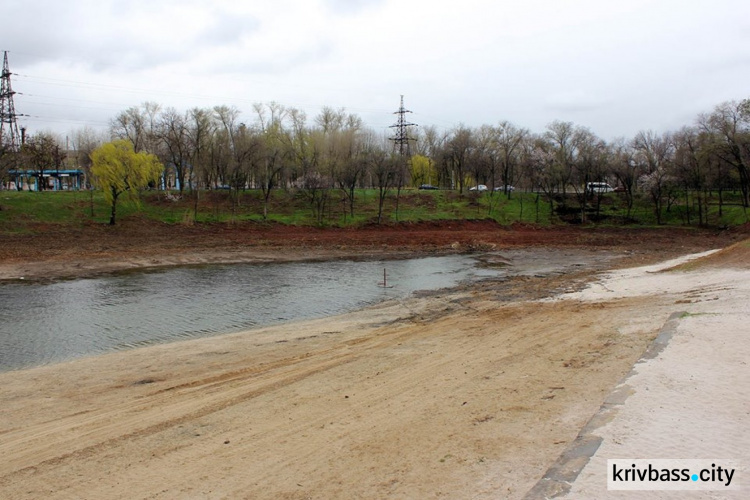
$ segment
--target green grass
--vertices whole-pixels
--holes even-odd
[[[545,225],[580,223],[580,209],[577,199],[572,194],[565,200],[568,210],[564,209],[561,198],[555,200],[552,212],[547,197],[531,193],[513,192],[509,198],[503,193],[459,193],[452,190],[422,191],[408,189],[401,192],[397,212],[395,190],[390,192],[384,204],[383,217],[384,222],[407,222],[472,219],[493,219],[502,224],[525,223]],[[120,221],[134,216],[170,224],[198,223],[226,223],[246,221],[263,221],[263,198],[259,191],[250,190],[239,193],[226,191],[204,191],[199,193],[197,216],[193,194],[186,192],[178,200],[177,193],[143,192],[141,204],[120,200],[116,215]],[[97,191],[30,192],[0,191],[0,233],[32,232],[38,224],[54,224],[75,226],[109,222],[110,208],[102,193]],[[658,226],[651,201],[643,195],[638,197],[628,220],[624,196],[611,192],[602,198],[598,219],[592,203],[587,211],[587,224],[606,226],[635,225],[645,227]],[[350,215],[347,201],[342,191],[332,190],[323,211],[322,226],[356,226],[376,222],[378,212],[377,190],[356,190],[354,216]],[[292,190],[274,190],[269,200],[267,221],[291,225],[319,225],[309,202],[303,195]],[[748,223],[748,210],[741,206],[739,193],[726,193],[722,215],[719,214],[717,197],[709,202],[709,225],[720,227]],[[683,200],[678,199],[668,210],[666,202],[662,214],[662,225],[687,226],[688,210]],[[691,207],[690,226],[698,223],[697,211]]]
[[[482,203],[488,214],[502,224],[523,223],[545,225],[549,225],[560,221],[550,214],[549,203],[544,197],[538,196],[534,193],[512,192],[509,197],[504,193],[492,193],[492,211],[489,213],[490,201],[490,195],[487,193],[483,195]]]

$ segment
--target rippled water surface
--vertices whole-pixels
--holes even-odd
[[[178,268],[155,272],[142,272],[44,284],[0,284],[0,371],[54,362],[117,349],[236,331],[286,321],[320,317],[350,311],[389,298],[405,297],[417,290],[439,289],[487,275],[487,271],[476,268],[476,262],[468,256],[447,256],[398,261],[378,262],[337,261],[333,262],[217,266]],[[379,287],[386,267],[389,288]]]

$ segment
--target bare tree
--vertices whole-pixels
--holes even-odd
[[[189,172],[187,177],[191,190],[200,186],[195,186],[203,171],[207,169],[208,162],[208,153],[212,139],[216,129],[216,125],[212,115],[212,111],[207,109],[193,108],[188,113],[188,151],[190,152],[189,163]]]
[[[713,151],[721,159],[735,168],[739,177],[744,207],[750,206],[750,100],[745,100],[741,102],[733,101],[723,103],[717,106],[711,114],[700,116],[698,120],[699,127],[713,138]]]
[[[133,145],[136,152],[145,151],[155,153],[155,147],[158,140],[156,136],[156,121],[160,107],[157,103],[149,102],[145,102],[139,107],[131,107],[120,113],[110,122],[110,131],[112,138],[123,139],[129,140]]]
[[[292,161],[290,162],[288,174],[288,181],[293,183],[299,178],[303,177],[312,169],[316,168],[318,152],[314,144],[314,136],[313,132],[306,124],[307,117],[305,113],[295,108],[289,108],[288,113],[291,131],[286,135],[292,155]]]
[[[444,165],[448,168],[451,178],[451,186],[458,185],[459,193],[463,193],[470,162],[472,148],[474,147],[474,138],[471,129],[461,125],[452,132],[452,136],[448,139],[443,150],[442,158]]]
[[[91,153],[98,147],[105,142],[107,142],[107,138],[101,133],[89,127],[85,127],[72,133],[72,144],[75,155],[75,159],[77,166],[83,170],[86,179],[90,182],[91,176],[90,169],[92,164]]]
[[[524,143],[524,169],[532,187],[537,194],[535,203],[537,211],[536,220],[539,221],[539,203],[540,193],[544,194],[548,202],[550,217],[554,211],[554,195],[558,180],[556,173],[556,155],[552,143],[548,141],[545,137],[538,135],[531,135]]]
[[[214,108],[215,116],[223,132],[222,136],[228,149],[227,160],[227,167],[224,180],[234,191],[235,203],[239,203],[239,192],[247,187],[251,177],[255,172],[254,166],[257,165],[258,152],[261,146],[258,134],[253,132],[246,124],[239,121],[240,112],[236,107],[218,106]]]
[[[156,131],[156,135],[164,148],[159,148],[164,152],[160,155],[162,163],[169,166],[173,169],[175,182],[181,195],[185,188],[188,166],[193,155],[191,149],[190,132],[186,115],[179,113],[173,108],[167,108],[160,116]]]
[[[145,141],[145,118],[138,107],[130,107],[116,116],[110,123],[110,130],[112,138],[125,139],[129,140],[135,148],[136,152],[140,152],[143,148]]]
[[[341,169],[337,172],[336,181],[339,188],[344,194],[345,199],[347,203],[349,216],[353,218],[355,214],[354,210],[356,189],[367,170],[367,160],[365,154],[360,154],[355,157],[346,159],[341,165]]]
[[[626,143],[625,138],[619,138],[610,145],[611,171],[622,189],[626,202],[627,212],[626,219],[630,220],[632,216],[632,211],[634,206],[636,183],[641,174],[639,164],[635,158],[635,152],[632,143]]]
[[[354,218],[354,212],[356,188],[367,170],[367,163],[363,156],[363,147],[362,135],[366,133],[363,129],[361,118],[350,114],[344,120],[343,127],[334,129],[325,134],[327,146],[323,163],[328,166],[328,171],[342,192],[349,209],[349,215]]]
[[[254,174],[255,183],[260,187],[263,197],[263,218],[267,220],[268,214],[268,209],[272,192],[280,182],[280,178],[285,168],[292,161],[292,151],[288,148],[277,134],[268,132],[259,137],[260,155],[255,163]]]
[[[73,138],[73,146],[75,154],[76,163],[78,167],[84,171],[85,181],[91,187],[93,186],[91,170],[92,162],[91,156],[94,150],[106,142],[106,137],[102,134],[89,127],[85,127],[76,131],[72,134]],[[89,205],[91,218],[95,217],[94,206],[93,189],[89,189]]]
[[[434,157],[437,155],[438,151],[442,149],[445,137],[445,134],[440,134],[435,126],[429,126],[420,127],[414,131],[416,138],[414,145],[415,149],[414,154],[429,157]]]
[[[554,154],[554,161],[551,173],[555,183],[560,188],[562,195],[562,204],[564,208],[567,203],[567,189],[570,184],[573,174],[577,152],[576,133],[576,126],[571,122],[554,121],[547,126],[547,131],[544,138],[550,143],[551,150]]]
[[[581,222],[586,222],[587,218],[586,212],[588,199],[592,197],[596,207],[596,218],[600,216],[601,199],[604,193],[600,191],[592,191],[588,189],[589,182],[601,182],[606,180],[607,150],[606,143],[586,128],[579,127],[575,130],[574,139],[576,154],[574,160],[573,187],[578,199],[581,211]]]
[[[396,175],[395,171],[396,167],[393,155],[386,153],[383,148],[370,150],[367,154],[370,170],[376,182],[376,186],[378,190],[378,210],[377,223],[381,224],[383,216],[384,203],[390,188],[394,185]]]
[[[432,168],[436,170],[436,178],[430,182],[440,186],[453,188],[455,184],[452,181],[452,173],[448,170],[446,160],[446,144],[449,137],[448,133],[441,133],[433,126],[420,127],[417,131],[416,153],[430,159]]]
[[[687,224],[692,224],[691,197],[697,205],[699,224],[703,225],[707,223],[708,215],[708,181],[710,169],[710,154],[701,147],[701,135],[698,130],[694,128],[685,127],[673,135],[675,150],[673,172],[677,181],[682,185],[685,202],[685,214]]]
[[[321,128],[324,134],[328,134],[342,129],[347,121],[347,116],[345,110],[342,108],[336,110],[325,105],[315,119],[315,122],[319,128]]]
[[[490,126],[484,125],[474,131],[474,146],[470,153],[470,158],[471,170],[474,177],[478,184],[490,185],[486,195],[488,203],[488,215],[492,215],[494,207],[496,182],[500,161],[499,145],[497,139],[497,132],[495,128]]]
[[[394,152],[392,159],[392,164],[394,175],[394,186],[396,189],[395,216],[397,222],[399,219],[400,201],[401,193],[404,188],[408,184],[411,158],[406,155],[401,155]]]
[[[640,181],[648,193],[653,203],[657,224],[662,224],[662,212],[663,204],[668,194],[670,186],[674,179],[670,171],[670,165],[673,160],[674,150],[672,137],[668,132],[660,136],[651,131],[640,131],[633,140],[633,147],[635,151],[635,160],[639,163],[644,172]]]
[[[331,190],[330,188],[332,180],[316,171],[310,171],[297,181],[297,185],[304,197],[308,200],[314,217],[319,225],[323,223],[325,212],[325,207],[329,200]]]
[[[63,166],[66,154],[61,146],[58,138],[53,134],[49,132],[41,132],[28,139],[21,149],[21,156],[28,165],[31,165],[36,172],[38,191],[43,191],[49,187],[45,178],[45,171],[48,175],[51,170],[59,171]]]
[[[503,189],[503,191],[509,199],[512,191],[509,187],[516,184],[522,146],[525,139],[529,134],[528,129],[520,128],[507,121],[502,121],[496,128],[496,139],[499,152],[500,172]]]
[[[19,151],[10,149],[0,145],[0,189],[4,189],[6,186],[6,182],[8,179],[8,175],[11,170],[17,170],[20,163],[20,155]],[[17,189],[21,188],[17,183],[16,188]]]

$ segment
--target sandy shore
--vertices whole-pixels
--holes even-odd
[[[642,268],[617,271],[609,274],[585,290],[561,299],[589,303],[644,295],[667,296],[675,299],[673,307],[677,309],[649,350],[605,400],[601,408],[569,449],[581,451],[583,443],[597,443],[598,447],[575,480],[555,481],[555,470],[550,471],[528,498],[548,498],[554,497],[576,499],[624,498],[653,499],[747,499],[747,467],[750,462],[750,439],[746,432],[750,425],[750,336],[748,304],[750,297],[750,252],[747,244],[714,253],[685,264],[679,264],[679,260]],[[696,491],[607,491],[607,459],[702,459],[701,468],[714,462],[737,467],[730,490]],[[557,472],[578,465],[569,459],[557,463]]]
[[[533,278],[387,304],[343,316],[111,354],[61,364],[0,374],[0,498],[288,498],[523,498],[571,443],[617,384],[625,377],[674,311],[701,312],[709,299],[712,314],[737,313],[737,303],[729,300],[748,279],[748,269],[717,263],[733,286],[722,287],[717,280],[704,289],[705,269],[655,274],[650,267],[630,270],[578,292],[587,275],[537,279]],[[566,300],[539,300],[541,293],[528,293],[529,288],[559,290]]]

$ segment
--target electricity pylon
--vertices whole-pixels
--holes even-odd
[[[406,113],[412,113],[404,108],[404,96],[401,94],[401,104],[399,110],[393,113],[398,115],[398,122],[390,127],[396,129],[396,136],[389,139],[394,141],[394,153],[397,153],[401,156],[411,157],[410,142],[417,140],[408,136],[408,127],[413,126],[417,126],[416,124],[407,122],[405,117]]]
[[[17,151],[21,145],[21,141],[17,121],[13,97],[15,93],[12,89],[11,82],[11,73],[9,69],[8,58],[8,52],[4,50],[4,57],[0,87],[0,150],[11,151]]]

